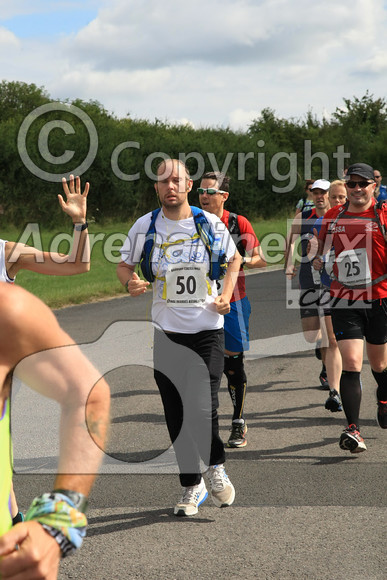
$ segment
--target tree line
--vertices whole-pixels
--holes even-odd
[[[298,199],[303,196],[304,179],[309,178],[335,179],[342,176],[343,168],[356,161],[368,162],[387,176],[387,104],[385,98],[375,98],[368,92],[362,97],[343,98],[343,104],[328,117],[319,120],[310,109],[302,118],[282,119],[273,110],[266,107],[245,131],[234,131],[226,127],[193,127],[188,124],[175,124],[157,119],[153,121],[129,117],[119,118],[109,112],[97,101],[83,101],[79,99],[57,103],[44,89],[33,84],[2,81],[0,85],[0,204],[3,220],[19,226],[29,221],[55,227],[66,222],[56,202],[56,195],[61,188],[57,180],[77,168],[81,169],[83,182],[90,181],[89,216],[96,221],[112,220],[127,221],[153,209],[156,203],[153,185],[153,174],[163,155],[185,160],[197,186],[204,171],[225,170],[231,178],[231,194],[227,207],[252,219],[278,217],[291,212]],[[194,188],[190,200],[197,205],[198,201]]]

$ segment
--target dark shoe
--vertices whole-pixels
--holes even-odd
[[[379,425],[382,429],[387,429],[387,401],[378,401],[377,403],[378,407],[377,414],[377,418]]]
[[[340,396],[338,392],[334,389],[331,389],[330,392],[329,396],[325,403],[325,409],[329,410],[332,412],[337,412],[342,411],[342,406]]]
[[[339,444],[340,448],[344,450],[348,450],[352,453],[359,453],[367,449],[363,439],[360,434],[355,425],[351,425],[346,429],[344,430],[340,438]]]
[[[233,422],[232,424],[231,433],[227,443],[227,447],[232,448],[236,448],[245,447],[247,444],[246,436],[247,428],[246,422],[240,423]]]
[[[328,383],[327,375],[325,370],[322,370],[319,376],[320,383],[323,390],[330,390],[329,381]]]

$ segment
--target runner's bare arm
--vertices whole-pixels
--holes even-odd
[[[261,245],[253,248],[250,256],[247,251],[244,260],[245,265],[248,269],[252,269],[266,267],[267,264],[262,252]]]
[[[228,313],[230,310],[230,302],[237,279],[239,274],[241,262],[241,256],[237,250],[233,258],[228,265],[226,274],[224,278],[222,293],[220,296],[217,296],[214,302],[218,313],[223,315]]]
[[[24,269],[47,275],[73,275],[90,271],[90,250],[88,232],[87,228],[81,229],[86,223],[87,197],[89,190],[89,183],[86,183],[83,193],[81,191],[80,177],[70,176],[69,185],[63,177],[62,182],[65,200],[62,195],[58,195],[59,202],[63,211],[70,216],[75,226],[73,237],[72,250],[69,255],[55,252],[44,252],[36,248],[19,243],[7,242],[5,249],[6,268],[9,276],[13,279],[19,270]]]
[[[52,311],[38,299],[19,287],[3,283],[0,287],[0,310],[2,322],[0,326],[0,396],[7,385],[6,378],[14,368],[13,374],[33,389],[57,401],[61,407],[60,438],[60,454],[58,472],[53,488],[73,491],[87,496],[96,476],[102,457],[109,419],[109,388],[104,380],[66,333],[60,327]],[[56,578],[61,553],[57,541],[36,521],[26,521],[15,526],[0,539],[0,573],[3,578],[18,578],[27,580],[36,577],[52,580]],[[15,550],[16,543],[20,549]]]
[[[285,254],[285,265],[284,267],[286,275],[290,276],[292,278],[296,275],[297,269],[293,262],[293,259],[295,244],[298,238],[301,233],[301,218],[299,214],[293,220],[287,240]]]
[[[122,261],[117,265],[117,274],[118,278],[121,283],[127,290],[131,296],[137,296],[145,292],[150,283],[147,281],[143,280],[136,274],[135,270],[135,266],[129,265]]]

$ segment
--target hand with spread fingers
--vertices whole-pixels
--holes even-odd
[[[58,200],[63,211],[71,217],[74,223],[86,222],[87,202],[87,198],[89,190],[89,182],[86,182],[83,194],[81,191],[81,181],[78,175],[75,179],[73,175],[70,174],[69,185],[64,177],[62,180],[63,190],[66,197],[66,201],[61,194],[58,194]]]

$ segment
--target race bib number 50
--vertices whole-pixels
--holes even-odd
[[[183,264],[170,264],[165,276],[166,280],[166,297],[167,305],[171,307],[193,307],[204,306],[208,291],[207,287],[206,274],[207,269],[205,265],[201,264]]]

